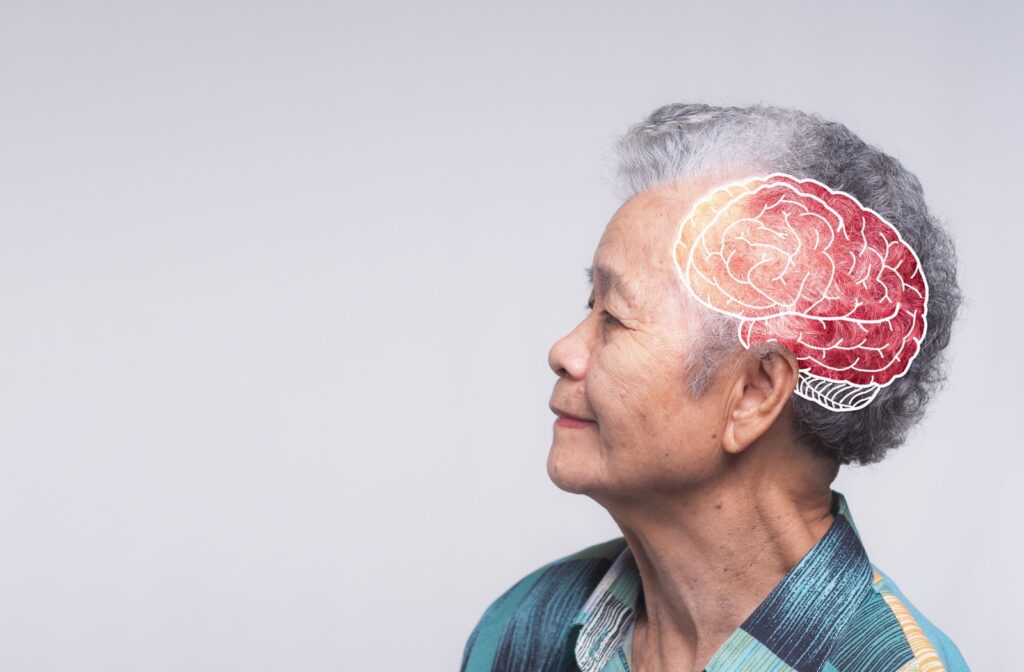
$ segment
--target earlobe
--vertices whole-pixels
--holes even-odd
[[[752,425],[758,424],[756,420],[763,396],[759,391],[760,385],[751,383],[749,379],[745,378],[737,381],[732,403],[723,432],[722,444],[725,451],[736,455],[740,453],[758,437],[751,433]]]
[[[723,432],[722,443],[723,448],[727,453],[734,454],[739,454],[746,448],[746,444],[741,443],[737,441],[735,430],[735,423],[730,419]]]
[[[765,421],[764,403],[753,402],[750,393],[745,393],[740,403],[733,408],[723,433],[723,447],[728,452],[737,454],[743,451],[768,429],[771,423]]]

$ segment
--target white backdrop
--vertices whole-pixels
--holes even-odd
[[[522,575],[557,557],[620,534],[604,510],[589,499],[564,493],[548,480],[544,466],[552,434],[547,349],[583,317],[587,291],[583,270],[616,203],[604,179],[603,159],[613,139],[660,104],[679,101],[796,106],[838,120],[902,161],[921,178],[933,211],[948,221],[957,243],[967,304],[952,339],[950,381],[907,444],[878,466],[843,471],[835,486],[847,496],[870,555],[980,670],[1003,669],[1022,591],[1020,523],[1014,507],[1021,468],[1019,373],[1024,285],[1017,271],[1024,238],[1019,213],[1024,18],[1020,3],[637,2],[369,3],[286,2],[5,2],[0,14],[0,670],[457,670],[464,642],[486,605]]]

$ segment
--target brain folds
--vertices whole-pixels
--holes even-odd
[[[818,181],[775,172],[769,176],[749,178],[714,190],[698,201],[680,225],[673,252],[680,278],[692,295],[710,309],[739,318],[738,337],[745,347],[775,340],[793,351],[800,365],[800,382],[796,393],[837,412],[864,408],[882,387],[907,372],[926,333],[927,285],[917,256],[891,224],[849,194],[833,190]]]

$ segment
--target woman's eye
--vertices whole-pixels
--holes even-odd
[[[601,315],[604,317],[604,322],[607,324],[620,324],[619,320],[612,315],[606,311],[602,311]]]
[[[613,325],[622,323],[619,320],[605,310],[600,313],[602,314],[604,323]],[[584,307],[585,309],[592,310],[594,306],[593,302],[588,302]]]

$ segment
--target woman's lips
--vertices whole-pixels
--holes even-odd
[[[565,416],[559,416],[554,423],[557,426],[569,428],[581,428],[591,426],[595,424],[593,421],[587,421]]]

